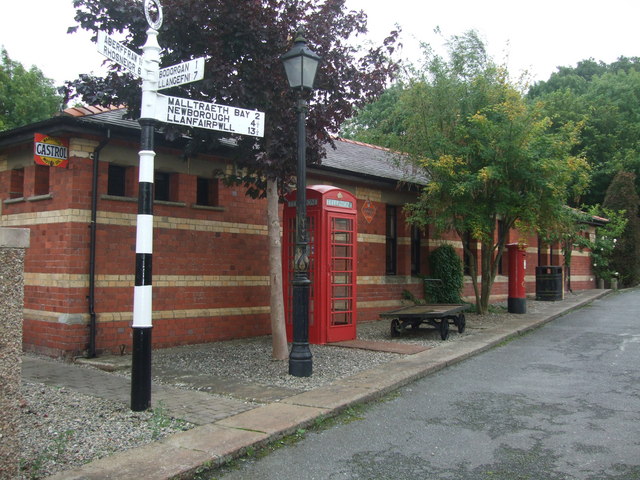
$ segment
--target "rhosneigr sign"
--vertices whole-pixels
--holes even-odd
[[[99,31],[97,41],[97,50],[103,55],[121,65],[124,67],[135,76],[139,78],[142,76],[142,57],[127,47],[123,45],[104,32]]]

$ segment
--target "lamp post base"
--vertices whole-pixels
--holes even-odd
[[[289,357],[289,374],[298,377],[309,377],[312,373],[312,356],[309,345],[308,338],[309,312],[309,294],[311,281],[309,279],[306,272],[297,272],[293,282],[293,337],[292,348]],[[306,248],[300,248],[300,252],[306,252]],[[302,259],[306,258],[306,254],[302,254]]]
[[[289,374],[298,377],[310,377],[312,374],[312,355],[308,343],[298,343],[294,342],[292,345],[292,349],[289,358]]]

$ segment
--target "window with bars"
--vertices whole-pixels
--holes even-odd
[[[386,210],[386,275],[397,275],[397,206],[387,205]]]

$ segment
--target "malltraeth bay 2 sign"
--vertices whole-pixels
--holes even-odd
[[[227,106],[195,100],[158,94],[156,106],[156,120],[163,122],[245,135],[260,137],[264,136],[264,124],[265,116],[263,112]]]

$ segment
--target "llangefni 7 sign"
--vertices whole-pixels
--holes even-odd
[[[157,94],[158,100],[156,104],[156,119],[162,122],[239,134],[260,137],[264,137],[264,124],[265,114],[262,112],[195,100]]]
[[[198,81],[204,78],[205,57],[199,58],[168,67],[159,70],[158,86],[158,90],[169,88],[187,83]]]

